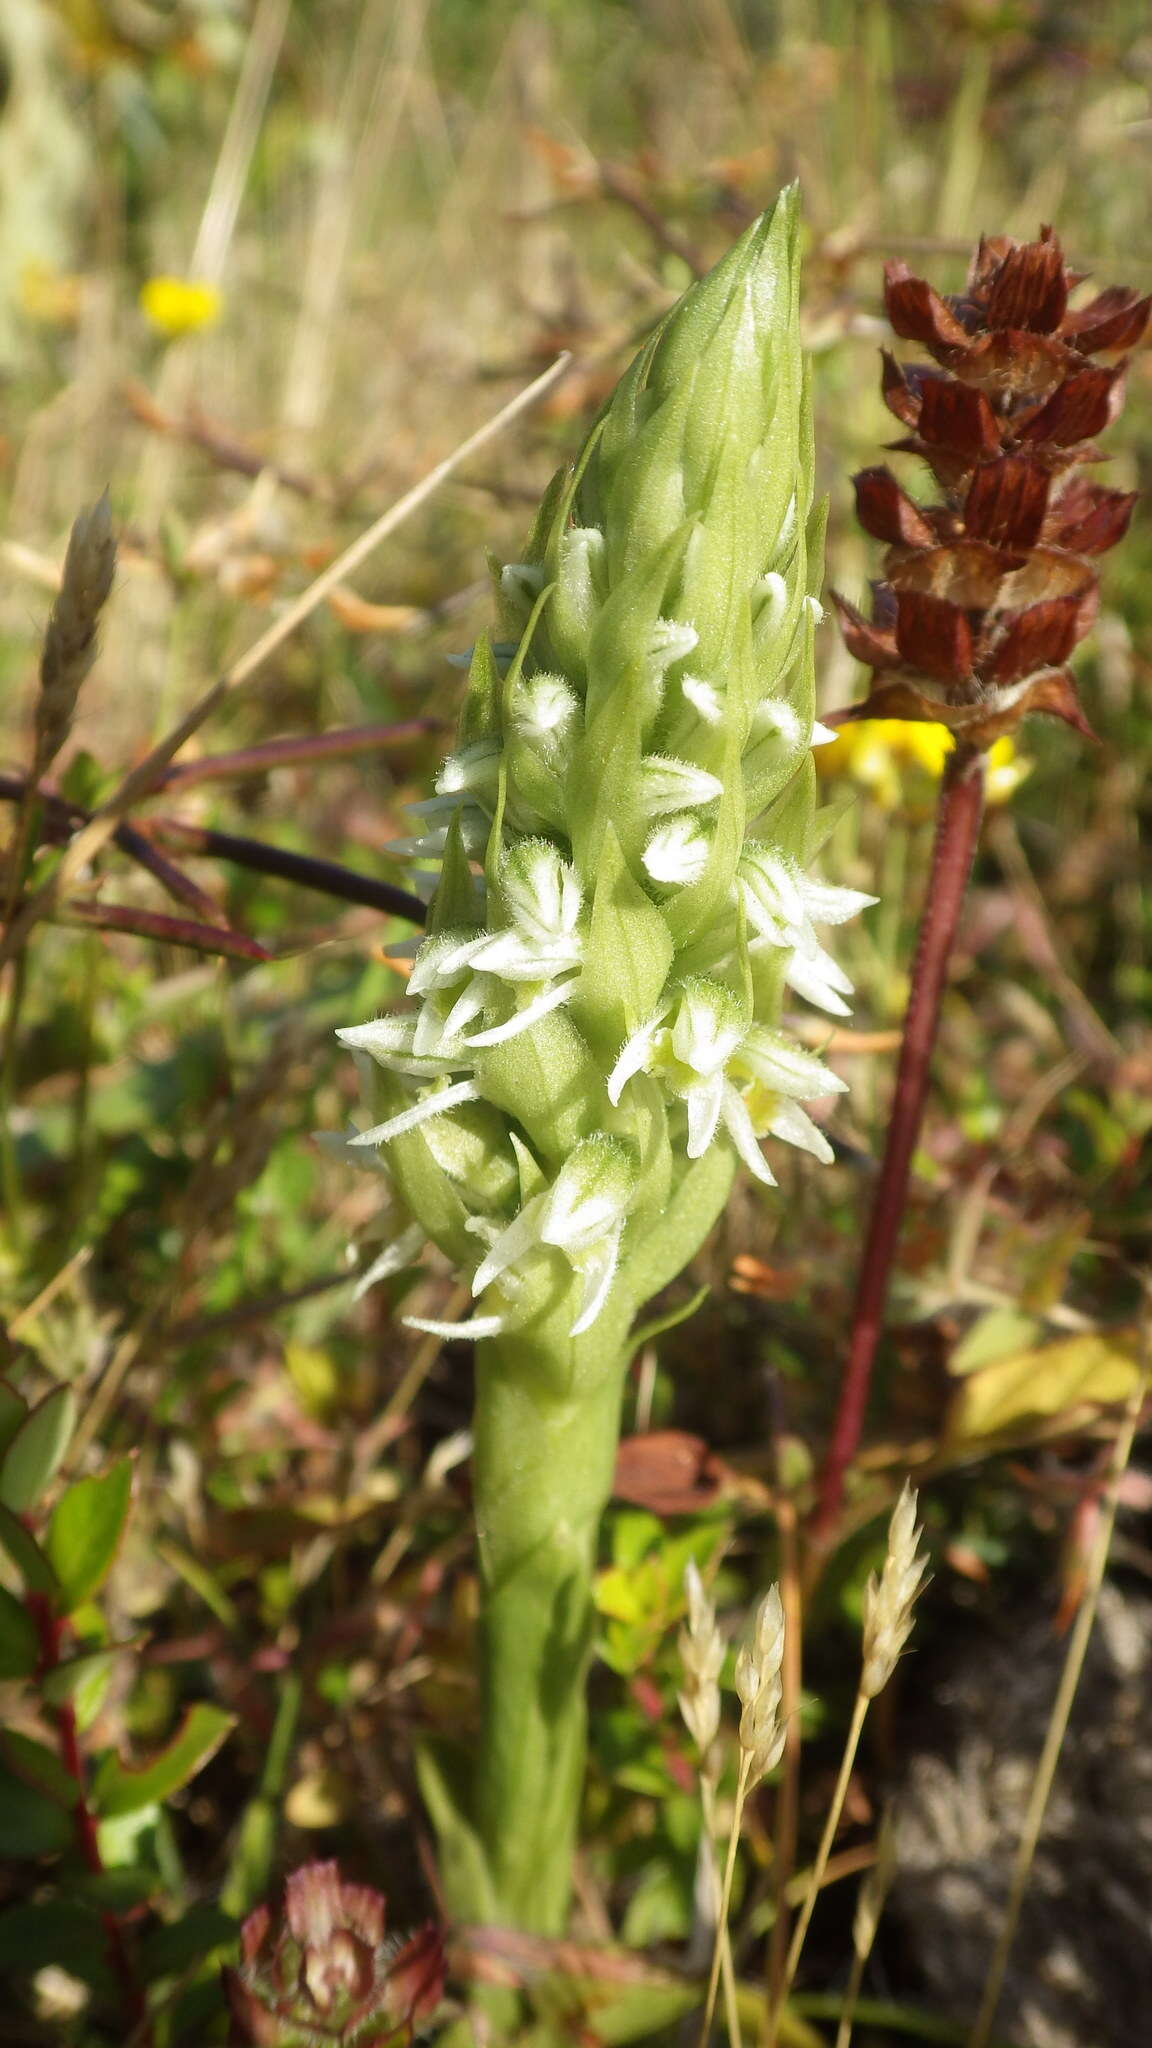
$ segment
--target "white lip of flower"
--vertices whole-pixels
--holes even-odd
[[[608,1083],[609,1099],[616,1105],[628,1080],[640,1070],[654,1075],[686,1107],[688,1123],[687,1155],[700,1158],[723,1127],[747,1168],[766,1185],[776,1184],[756,1142],[759,1135],[775,1135],[829,1159],[827,1143],[796,1104],[800,1100],[844,1091],[846,1084],[822,1065],[818,1058],[767,1027],[748,1023],[741,1001],[725,985],[694,978],[681,984],[624,1046]]]
[[[814,748],[834,743],[839,736],[836,730],[825,725],[819,721],[814,721],[811,730],[809,745]]]
[[[723,698],[714,684],[690,675],[681,677],[680,687],[685,698],[705,724],[712,726],[719,724],[723,714]]]
[[[818,943],[813,928],[815,923],[841,924],[879,899],[865,893],[817,881],[768,847],[748,841],[740,856],[736,883],[752,935],[752,949],[766,945],[792,951],[785,979],[803,997],[832,1015],[851,1014],[842,997],[853,994],[853,983]]]
[[[659,816],[697,808],[715,801],[723,795],[723,784],[720,779],[693,764],[658,755],[644,756],[641,765],[641,802],[651,814]]]
[[[601,1133],[577,1144],[550,1187],[528,1200],[515,1219],[495,1238],[473,1276],[472,1293],[478,1296],[496,1281],[515,1282],[514,1268],[542,1247],[562,1252],[584,1283],[579,1311],[569,1334],[576,1337],[590,1327],[603,1309],[618,1262],[621,1238],[635,1186],[634,1168],[625,1147]]]
[[[786,746],[798,746],[804,743],[804,723],[794,708],[782,699],[769,696],[761,699],[752,716],[750,731],[751,737],[760,738],[774,732]]]
[[[704,872],[710,854],[710,840],[699,821],[690,813],[682,813],[657,830],[649,840],[642,856],[643,866],[652,880],[666,885],[683,886],[696,882]]]
[[[447,815],[446,820],[422,834],[387,842],[382,850],[395,857],[405,859],[431,859],[441,857],[445,850],[452,817],[459,814],[464,852],[471,859],[483,859],[491,829],[491,819],[462,793],[433,799],[406,807],[418,815]]]

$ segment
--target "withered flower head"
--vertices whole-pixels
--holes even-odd
[[[981,749],[1015,728],[1027,711],[1046,711],[1089,733],[1066,662],[1094,621],[1099,593],[1095,558],[1123,537],[1136,495],[1105,488],[1086,477],[1083,466],[1100,459],[1092,438],[1110,424],[1122,407],[1127,357],[1147,329],[1152,300],[1123,287],[1110,288],[1076,311],[1068,308],[1069,291],[1081,280],[1066,269],[1059,240],[1045,227],[1038,241],[1020,244],[1003,237],[980,240],[963,293],[945,298],[897,261],[885,267],[885,307],[896,336],[922,345],[937,366],[903,365],[884,353],[881,389],[889,409],[910,432],[893,445],[924,460],[941,490],[941,503],[919,506],[886,467],[867,468],[855,478],[859,521],[889,548],[869,621],[841,598],[836,600],[849,650],[873,669],[871,695],[850,715],[938,721]]]
[[[336,1862],[313,1862],[298,1869],[286,1881],[282,1920],[276,1924],[267,1905],[257,1908],[242,1925],[240,1967],[223,1972],[232,2020],[230,2048],[318,2048],[331,2042],[343,2048],[384,2048],[410,2041],[417,2022],[433,2011],[443,1993],[444,1963],[441,1935],[430,1923],[402,1945],[385,1942],[385,1899],[371,1888],[342,1882]]]

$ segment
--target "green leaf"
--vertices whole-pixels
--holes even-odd
[[[23,1603],[5,1588],[0,1587],[0,1680],[21,1679],[32,1675],[39,1659],[39,1641],[35,1623]]]
[[[116,1658],[132,1645],[121,1644],[80,1654],[58,1665],[41,1679],[40,1690],[47,1703],[54,1706],[73,1704],[81,1728],[87,1727],[100,1703]]]
[[[56,1589],[55,1574],[35,1539],[11,1510],[0,1503],[0,1545],[15,1566],[29,1591],[54,1596]]]
[[[59,1385],[29,1412],[11,1440],[0,1467],[0,1502],[19,1515],[33,1507],[56,1472],[65,1454],[75,1426],[76,1404],[71,1388]]]
[[[0,1764],[0,1858],[30,1858],[60,1853],[72,1844],[74,1837],[71,1817],[57,1802],[47,1797]]]
[[[10,1769],[31,1788],[69,1811],[78,1803],[80,1788],[75,1778],[65,1767],[56,1753],[43,1744],[13,1729],[0,1729],[0,1754]]]
[[[238,1932],[237,1920],[207,1901],[192,1905],[177,1921],[155,1930],[144,1943],[141,1957],[144,1976],[147,1982],[183,1974],[191,1967],[234,1943]]]
[[[0,1915],[0,1971],[14,1971],[26,1977],[50,1965],[66,1963],[69,1973],[98,1989],[112,1988],[107,1961],[107,1937],[96,1911],[82,1904],[56,1898],[16,1904]]]
[[[429,935],[439,935],[444,932],[477,928],[477,898],[471,870],[464,846],[461,813],[457,809],[449,823],[437,886],[429,902],[426,924]]]
[[[102,1818],[128,1814],[166,1799],[188,1782],[210,1760],[236,1724],[236,1717],[206,1703],[197,1703],[188,1710],[176,1734],[159,1754],[141,1766],[127,1766],[114,1756],[104,1758],[93,1787],[93,1805]]]
[[[134,1462],[126,1457],[101,1474],[75,1481],[61,1496],[51,1517],[45,1548],[59,1582],[61,1612],[70,1613],[100,1587],[117,1553],[130,1509]]]
[[[0,1456],[4,1452],[28,1413],[27,1404],[6,1380],[0,1380]]]

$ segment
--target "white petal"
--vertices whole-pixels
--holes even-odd
[[[809,919],[814,923],[838,924],[846,921],[879,901],[877,897],[864,892],[825,883],[815,878],[804,877],[801,885],[805,908]]]
[[[540,1222],[548,1195],[542,1193],[531,1198],[495,1240],[474,1274],[471,1285],[473,1294],[479,1295],[511,1266],[540,1244]]]
[[[819,721],[815,721],[812,727],[809,743],[813,748],[830,744],[836,741],[839,736],[838,731],[825,725]]]
[[[652,755],[644,757],[641,766],[641,801],[653,815],[658,816],[699,807],[713,802],[723,795],[723,784],[720,779],[695,765],[669,757]]]
[[[838,1016],[851,1016],[851,1010],[843,998],[844,993],[853,994],[852,985],[830,957],[817,946],[799,946],[793,951],[785,971],[785,981],[802,997],[827,1013]]]
[[[824,1134],[796,1102],[781,1101],[776,1107],[768,1128],[771,1135],[810,1153],[824,1164],[832,1163],[834,1156],[833,1149]]]
[[[752,1026],[741,1049],[740,1063],[766,1086],[790,1097],[805,1099],[846,1091],[847,1083],[824,1066],[817,1056],[800,1047],[780,1033],[771,1031],[762,1026]]]
[[[657,830],[649,840],[642,857],[643,866],[653,880],[669,886],[686,886],[698,880],[706,868],[710,851],[710,841],[696,819],[689,814],[684,814]]]
[[[655,1014],[630,1037],[624,1046],[608,1079],[607,1090],[610,1101],[615,1107],[628,1080],[648,1067],[654,1039],[664,1020],[671,1003],[666,1001]]]
[[[611,1236],[592,1249],[579,1263],[584,1286],[580,1312],[569,1333],[574,1337],[580,1335],[594,1323],[605,1305],[617,1267],[622,1229],[622,1224]]]
[[[722,718],[723,702],[722,697],[714,684],[686,674],[680,684],[683,695],[705,724],[717,725]]]
[[[690,1089],[685,1097],[688,1119],[687,1155],[691,1159],[700,1158],[714,1139],[722,1108],[726,1084],[722,1073],[717,1073],[708,1080]]]

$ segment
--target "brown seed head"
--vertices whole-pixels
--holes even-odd
[[[899,263],[886,266],[885,305],[893,331],[926,350],[934,365],[905,365],[883,355],[882,390],[888,408],[909,433],[893,445],[924,460],[941,490],[939,503],[917,505],[886,467],[867,468],[855,478],[858,519],[888,550],[870,621],[837,597],[847,646],[874,670],[869,697],[851,715],[939,721],[978,747],[987,747],[1031,711],[1046,711],[1089,733],[1066,662],[1095,619],[1098,591],[1095,560],[1125,533],[1136,497],[1088,480],[1083,466],[1099,458],[1092,439],[1115,419],[1123,401],[1127,354],[1145,335],[1152,299],[1120,286],[1104,291],[1083,308],[1069,310],[1069,292],[1080,280],[1066,268],[1058,239],[1046,227],[1036,242],[981,239],[963,293],[945,298]]]

